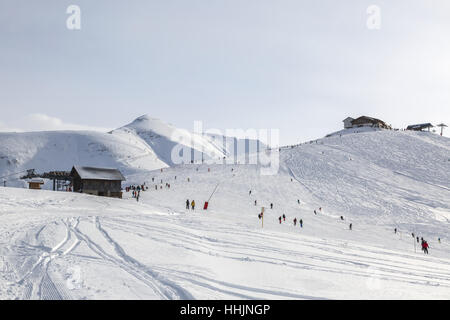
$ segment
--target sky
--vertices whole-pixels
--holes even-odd
[[[361,0],[317,0],[311,1],[289,0],[131,0],[125,1],[87,0],[53,1],[1,0],[0,5],[0,131],[59,130],[108,130],[123,126],[145,113],[179,127],[193,130],[194,121],[202,121],[205,129],[280,129],[280,144],[292,144],[317,138],[341,129],[345,118],[366,115],[381,119],[396,128],[403,128],[410,124],[429,122],[450,124],[450,0],[397,0],[393,1]],[[81,30],[67,29],[67,7],[77,4],[81,11]],[[373,5],[380,9],[378,29],[367,27],[374,14],[367,9]],[[450,127],[443,134],[450,137]]]

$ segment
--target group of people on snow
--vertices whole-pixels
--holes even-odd
[[[188,198],[186,201],[186,208],[188,211],[191,205],[191,209],[194,210],[195,210],[195,202],[193,199],[190,203]]]

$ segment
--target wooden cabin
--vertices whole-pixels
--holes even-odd
[[[88,167],[74,166],[70,173],[72,180],[73,191],[83,193],[100,196],[122,198],[122,190],[121,183],[126,180],[120,171],[116,169],[102,168]]]
[[[355,119],[351,117],[347,117],[347,118],[343,120],[344,124],[344,129],[347,129],[352,128],[352,124],[351,122]]]
[[[371,127],[375,128],[392,129],[390,125],[387,124],[383,121],[382,120],[366,116],[362,116],[355,119],[349,117],[343,120],[345,129],[361,127]]]
[[[44,180],[42,179],[32,179],[27,181],[28,185],[29,183],[29,189],[40,190],[42,185],[44,184]]]
[[[430,129],[434,127],[431,123],[425,123],[421,124],[416,124],[407,126],[406,130],[422,131],[426,129],[428,129],[429,132],[430,130]]]

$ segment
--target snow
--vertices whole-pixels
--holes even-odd
[[[167,167],[165,163],[159,159],[153,150],[143,141],[134,137],[96,132],[82,131],[57,131],[51,132],[9,133],[0,133],[0,177],[5,176],[7,186],[20,186],[24,183],[18,179],[25,174],[27,169],[35,169],[37,173],[53,171],[70,171],[74,165],[96,167],[116,168],[125,174],[146,170],[152,170]],[[22,174],[14,174],[20,172]],[[3,179],[0,180],[3,184]]]
[[[165,168],[174,164],[172,150],[177,146],[182,146],[189,151],[189,161],[192,147],[194,151],[195,159],[201,161],[203,151],[205,160],[209,158],[218,159],[232,155],[231,149],[235,145],[223,145],[223,137],[197,134],[178,128],[147,115],[138,118],[130,124],[107,133],[88,131],[59,131],[16,133],[0,133],[0,183],[6,180],[7,186],[23,187],[23,182],[19,178],[29,169],[35,169],[37,173],[52,171],[70,171],[73,166],[80,166],[110,168],[115,168],[121,171],[125,175],[138,172]],[[237,143],[245,143],[243,139],[238,139]],[[261,150],[266,146],[261,143]]]
[[[316,142],[281,151],[280,172],[272,176],[261,175],[258,165],[181,165],[161,170],[128,172],[126,185],[146,182],[150,189],[142,193],[138,202],[128,193],[124,193],[124,199],[113,199],[73,193],[0,187],[0,299],[390,299],[450,299],[450,241],[448,237],[450,210],[450,140],[430,133],[385,131],[381,130],[320,139]],[[412,232],[430,243],[430,255],[424,255],[412,237]],[[186,199],[197,201],[195,211],[185,209]],[[218,189],[211,198],[208,210],[202,210],[203,202],[209,199],[216,185]],[[264,228],[256,215],[265,207]],[[303,228],[292,224],[294,218],[303,219]],[[277,217],[286,214],[286,221],[280,224]]]

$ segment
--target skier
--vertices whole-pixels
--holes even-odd
[[[350,223],[349,228],[351,231],[352,229],[352,223]]]
[[[299,199],[297,200],[298,204],[300,204],[300,200]]]
[[[190,203],[188,199],[186,201],[186,209],[189,210],[189,203]]]
[[[441,242],[441,240],[439,236],[438,241],[440,244]]]
[[[340,218],[343,222],[344,219],[343,216],[340,216]]]
[[[422,249],[426,255],[427,253],[428,255],[428,249],[429,245],[428,245],[427,241],[423,241],[422,245]]]
[[[285,221],[286,217],[284,213],[282,216],[283,217],[283,221]]]
[[[300,224],[301,229],[303,226],[303,221],[301,218],[299,222]]]
[[[419,237],[417,236],[416,238],[418,244],[419,242]]]
[[[255,200],[254,203],[255,207],[257,204],[257,200]]]
[[[192,200],[191,205],[192,210],[196,209],[195,208],[195,202],[196,201]]]
[[[273,203],[270,204],[271,209],[273,209]]]
[[[261,219],[261,214],[262,213],[258,214],[258,218]]]
[[[297,220],[295,217],[293,221],[294,222],[294,226],[296,226]]]
[[[280,225],[281,223],[282,217],[280,215],[279,220]]]
[[[314,209],[314,214],[317,215],[316,209],[315,211]]]
[[[413,234],[412,232],[412,237],[415,238],[414,232]]]
[[[249,195],[251,195],[251,189],[249,192]]]
[[[397,228],[394,229],[395,235],[397,232]]]

